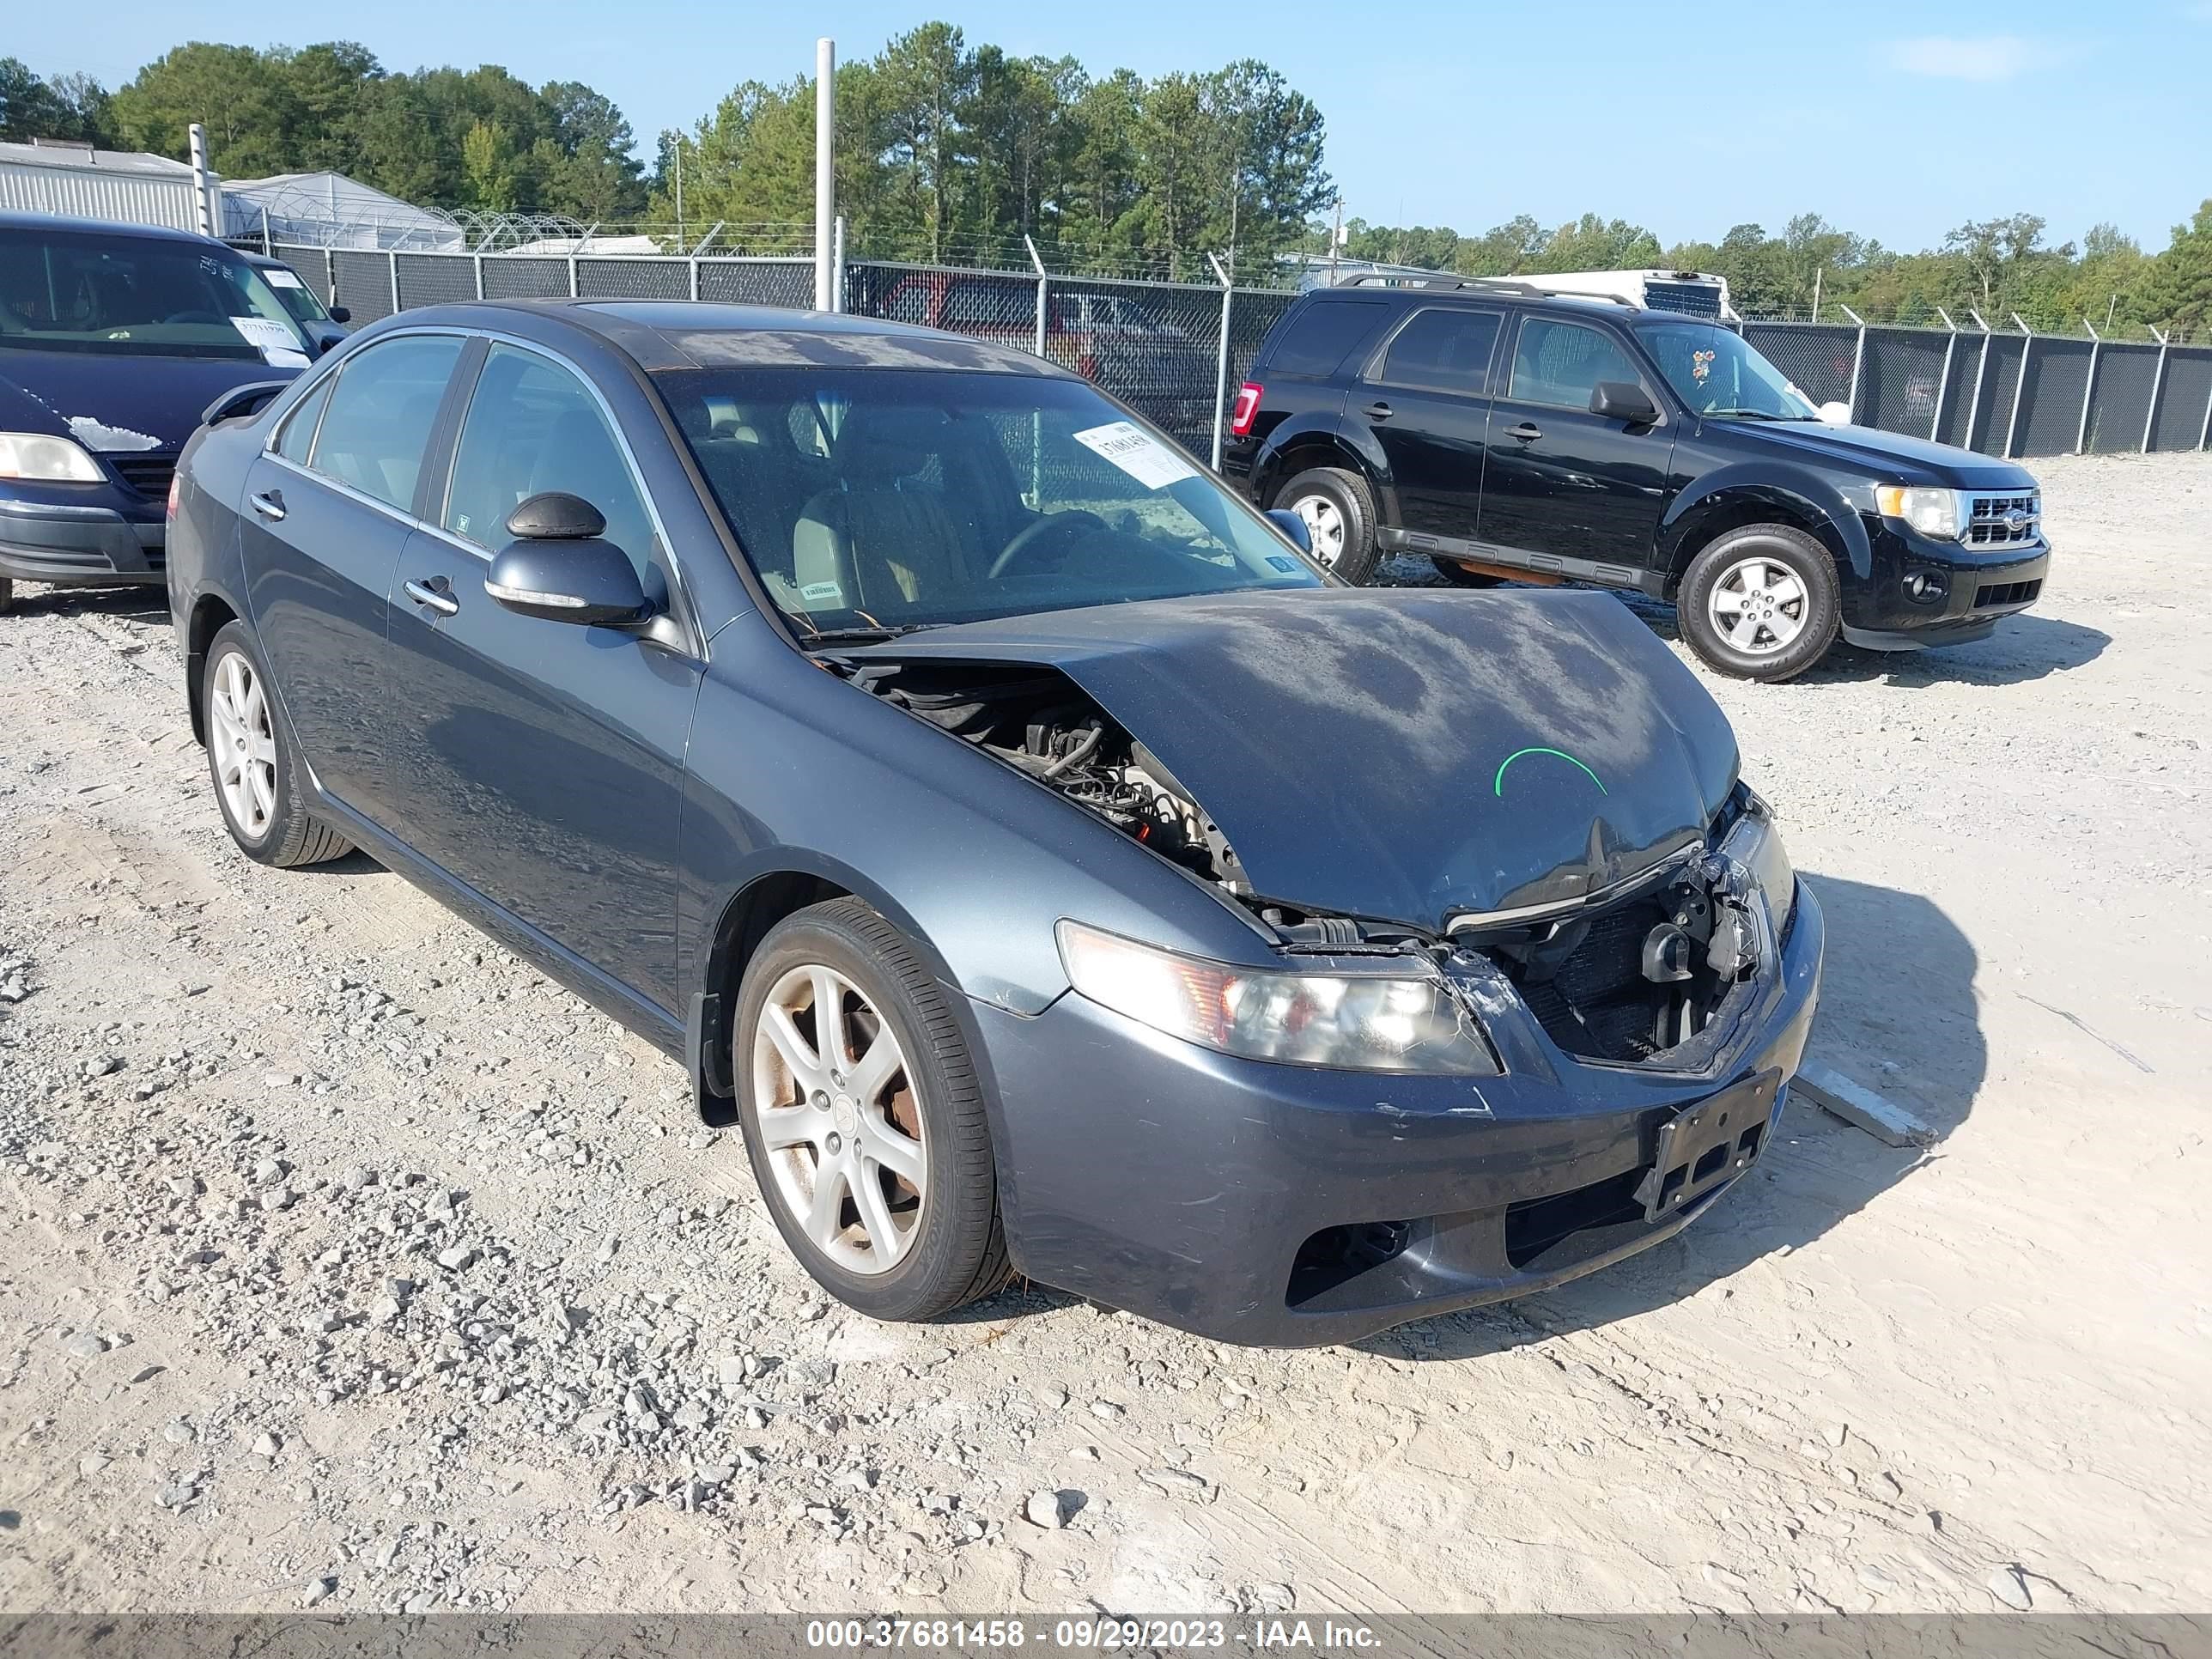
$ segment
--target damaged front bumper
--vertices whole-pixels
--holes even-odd
[[[1577,1058],[1564,1052],[1520,1004],[1485,1008],[1483,1021],[1505,1067],[1500,1077],[1382,1076],[1243,1060],[1170,1037],[1071,992],[1031,1018],[974,1006],[1002,1103],[1002,1202],[1016,1265],[1029,1277],[1213,1339],[1261,1346],[1315,1346],[1352,1341],[1407,1321],[1541,1291],[1652,1246],[1703,1213],[1760,1151],[1805,1046],[1817,998],[1825,928],[1817,902],[1801,885],[1785,930],[1701,1044],[1641,1066]]]

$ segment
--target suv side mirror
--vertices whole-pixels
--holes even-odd
[[[349,308],[342,305],[334,305],[327,307],[327,314],[331,321],[340,324],[346,324],[350,322],[350,313]]]
[[[1632,425],[1648,425],[1657,421],[1659,411],[1648,395],[1638,385],[1630,382],[1601,381],[1595,386],[1589,404],[1589,411],[1603,418],[1621,421]]]
[[[505,527],[514,540],[494,556],[483,582],[486,594],[511,611],[541,619],[580,625],[622,626],[642,622],[652,611],[635,568],[623,550],[604,539],[605,518],[586,501],[565,493],[548,492],[526,499],[510,514]]]

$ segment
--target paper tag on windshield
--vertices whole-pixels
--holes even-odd
[[[1175,450],[1127,421],[1120,421],[1074,433],[1073,437],[1149,489],[1156,489],[1198,475],[1196,468]]]
[[[279,288],[304,289],[305,285],[300,277],[287,267],[264,268],[260,273],[272,286]]]
[[[308,361],[289,327],[269,319],[234,316],[228,320],[245,340],[259,350],[268,365],[285,367],[307,367]]]

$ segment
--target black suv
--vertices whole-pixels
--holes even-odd
[[[2038,598],[2050,562],[2035,478],[2014,463],[1863,427],[1829,425],[1784,375],[1735,332],[1711,319],[1550,293],[1529,283],[1447,278],[1385,287],[1352,283],[1302,295],[1267,335],[1236,404],[1222,470],[1261,507],[1292,509],[1307,525],[1316,556],[1348,580],[1364,581],[1384,552],[1425,552],[1454,581],[1591,581],[1675,602],[1682,634],[1702,659],[1722,673],[1773,682],[1792,678],[1819,659],[1838,635],[1863,647],[1904,649],[1976,641]]]

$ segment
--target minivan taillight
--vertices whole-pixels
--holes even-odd
[[[1248,381],[1239,386],[1232,408],[1230,429],[1233,435],[1241,438],[1249,434],[1259,409],[1263,390],[1259,383]]]
[[[180,474],[173,472],[168,485],[166,505],[166,518],[173,521],[178,514],[180,487]]]

